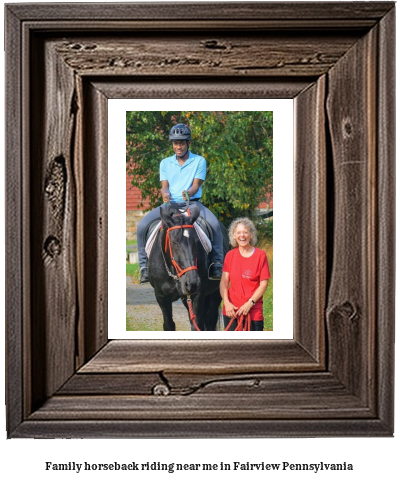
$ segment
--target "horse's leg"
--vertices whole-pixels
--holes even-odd
[[[156,292],[155,294],[158,303],[161,309],[163,316],[163,327],[164,331],[176,331],[176,326],[173,320],[172,301],[163,295]]]
[[[221,301],[221,297],[218,290],[208,295],[205,304],[206,314],[204,320],[204,331],[216,331],[216,326],[218,321],[219,315],[219,308]]]

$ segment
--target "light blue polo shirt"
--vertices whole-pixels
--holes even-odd
[[[169,190],[171,194],[171,200],[177,202],[184,202],[182,191],[187,190],[190,188],[195,178],[205,180],[206,174],[206,160],[201,156],[189,152],[189,156],[182,167],[180,165],[175,154],[173,156],[163,159],[160,164],[160,181],[167,180],[169,184]],[[202,194],[202,188],[201,186],[197,193],[190,198],[200,198]]]

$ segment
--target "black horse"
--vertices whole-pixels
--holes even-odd
[[[161,206],[161,218],[162,226],[156,237],[149,257],[148,266],[149,280],[154,290],[157,301],[162,310],[164,322],[163,327],[164,331],[175,331],[176,327],[172,316],[172,303],[180,298],[187,309],[192,331],[215,331],[219,314],[219,307],[221,300],[219,289],[219,281],[208,280],[208,255],[200,241],[193,225],[199,216],[200,210],[196,205],[190,206],[189,215],[184,215],[180,210],[182,205],[170,203],[165,209]],[[225,254],[227,250],[228,239],[225,227],[220,225],[223,233]],[[193,311],[195,318],[191,319]],[[190,311],[190,299],[192,307]]]

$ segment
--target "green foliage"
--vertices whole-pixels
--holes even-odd
[[[269,218],[265,219],[259,217],[254,220],[256,226],[257,232],[258,242],[261,242],[263,244],[273,244],[273,218]]]
[[[265,198],[265,194],[272,194],[273,162],[273,112],[249,111],[239,111],[221,112],[213,111],[181,112],[127,112],[126,121],[127,136],[126,141],[127,171],[133,177],[132,184],[140,189],[144,198],[149,198],[151,208],[161,204],[159,173],[159,163],[164,158],[174,154],[168,136],[170,128],[177,123],[185,123],[190,127],[193,137],[189,151],[204,156],[207,161],[207,174],[203,189],[202,202],[222,221],[227,224],[234,218],[240,216],[252,216],[253,211]]]

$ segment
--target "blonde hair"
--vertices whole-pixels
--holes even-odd
[[[230,225],[229,230],[229,240],[232,247],[237,247],[238,245],[234,236],[235,231],[238,225],[240,224],[246,227],[250,234],[250,245],[254,246],[257,242],[256,229],[254,224],[249,218],[245,217],[239,217],[234,220]]]

